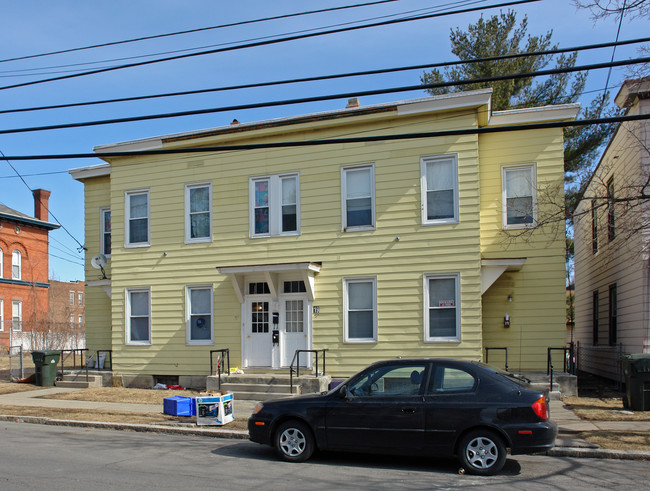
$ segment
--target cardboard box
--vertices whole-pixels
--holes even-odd
[[[192,397],[174,396],[163,399],[163,410],[164,414],[176,416],[193,416],[194,402]]]
[[[232,393],[227,393],[220,396],[213,395],[196,398],[196,405],[197,425],[224,425],[234,420],[234,397]]]

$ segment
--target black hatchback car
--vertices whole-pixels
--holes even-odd
[[[439,359],[398,360],[376,362],[327,393],[275,400],[258,404],[248,422],[249,436],[252,441],[273,446],[284,460],[300,463],[309,458],[316,449],[413,455],[457,456],[463,468],[472,474],[491,475],[502,469],[508,448],[513,455],[543,452],[553,447],[557,432],[557,425],[549,419],[548,396],[542,391],[532,389],[526,380],[479,363]]]

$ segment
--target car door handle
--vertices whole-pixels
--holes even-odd
[[[402,412],[408,414],[414,414],[416,411],[417,410],[413,407],[404,407],[406,408],[402,408]]]

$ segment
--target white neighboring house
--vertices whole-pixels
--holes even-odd
[[[575,324],[574,338],[578,344],[578,370],[621,381],[620,355],[650,352],[650,182],[650,123],[647,119],[621,124],[609,143],[587,186],[583,196],[577,207],[574,223],[575,241]],[[625,81],[615,99],[616,105],[625,109],[627,115],[650,114],[650,77]]]

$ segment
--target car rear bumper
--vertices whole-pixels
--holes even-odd
[[[549,450],[554,446],[557,435],[558,428],[555,422],[549,420],[547,421],[524,425],[514,425],[506,429],[511,441],[511,455],[540,453]]]

